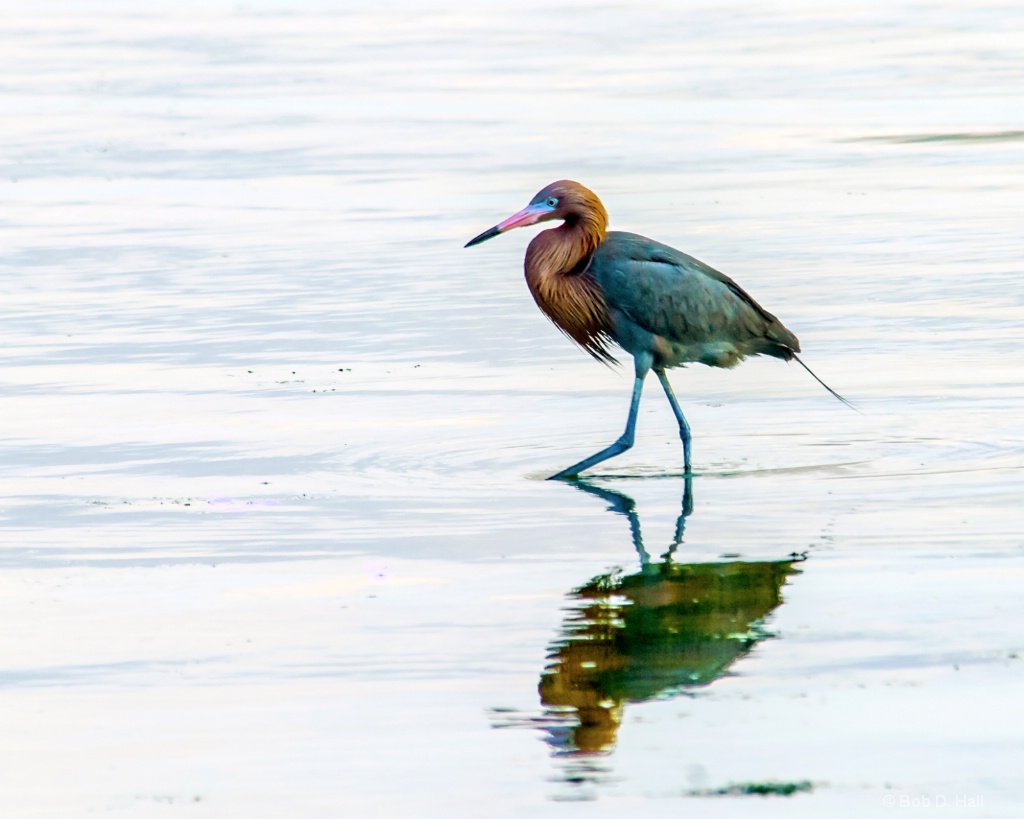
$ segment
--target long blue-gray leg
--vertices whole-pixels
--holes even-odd
[[[663,369],[656,369],[655,371],[663,387],[679,426],[679,431],[684,451],[684,470],[687,475],[691,475],[691,436],[689,426],[677,401],[671,386]]]
[[[605,449],[551,476],[548,480],[558,480],[576,477],[580,472],[626,451],[633,446],[637,416],[644,380],[651,367],[652,361],[651,356],[647,355],[636,356],[635,363],[635,377],[629,413],[625,430],[621,436],[611,445]]]

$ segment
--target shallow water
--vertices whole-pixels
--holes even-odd
[[[699,816],[869,816],[938,809],[969,816],[1019,816],[1021,636],[1024,307],[1020,278],[1024,174],[1024,14],[1016,4],[690,4],[230,3],[39,3],[0,12],[2,375],[0,379],[0,586],[2,815],[253,816],[632,816],[648,810]],[[526,229],[465,251],[461,245],[559,177],[577,178],[601,194],[614,224],[673,244],[729,273],[801,337],[805,362],[861,410],[846,410],[797,367],[758,358],[731,372],[692,367],[671,376],[695,434],[693,490],[687,501],[673,419],[653,385],[641,407],[637,446],[576,487],[541,479],[612,441],[624,422],[632,373],[600,367],[562,338],[534,307],[520,275]],[[725,788],[769,782],[811,785],[789,797],[714,795]]]

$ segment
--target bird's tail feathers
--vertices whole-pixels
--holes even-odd
[[[859,413],[861,412],[854,404],[839,394],[829,386],[821,379],[793,352],[791,357],[798,362],[813,378],[833,396],[851,409]]]

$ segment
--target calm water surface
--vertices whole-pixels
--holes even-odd
[[[1024,209],[1024,14],[1017,3],[434,3],[212,2],[41,2],[0,10],[0,274],[4,289],[0,344],[0,647],[0,812],[5,816],[468,816],[889,816],[945,810],[960,816],[1020,816],[1024,746],[1018,720],[1024,640],[1022,220]],[[572,347],[535,309],[521,277],[527,230],[463,251],[464,241],[523,206],[549,180],[575,177],[602,195],[614,225],[671,243],[729,273],[800,336],[808,364],[861,410],[846,410],[797,367],[758,358],[733,371],[675,370],[672,379],[694,430],[695,479],[687,490],[671,413],[653,387],[642,405],[637,446],[575,487],[541,479],[616,438],[626,417],[631,370],[606,370]],[[797,787],[790,797],[740,794],[765,782]]]

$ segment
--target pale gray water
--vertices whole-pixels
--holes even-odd
[[[1024,807],[1019,697],[1023,680],[1024,296],[1021,281],[1024,198],[1024,13],[1017,4],[322,3],[210,3],[34,3],[0,10],[0,273],[4,290],[0,336],[0,623],[0,813],[5,816],[592,816],[872,816],[913,815],[1019,816]],[[463,251],[463,242],[523,206],[540,186],[568,176],[600,193],[614,224],[671,243],[729,273],[800,336],[808,364],[863,411],[847,411],[797,367],[758,358],[729,373],[695,366],[672,375],[694,432],[695,497],[675,563],[798,561],[776,597],[729,639],[750,642],[723,665],[720,678],[665,690],[596,684],[622,724],[605,728],[603,754],[571,755],[573,713],[556,720],[537,692],[545,670],[571,642],[580,589],[612,568],[640,576],[628,519],[604,499],[539,479],[611,442],[625,422],[631,371],[607,371],[574,348],[536,311],[520,275],[527,230]],[[672,543],[683,490],[673,420],[654,384],[647,387],[635,450],[598,470],[594,485],[634,498],[646,548],[655,559]],[[663,667],[665,681],[689,672],[675,654],[620,643],[590,670]],[[814,790],[786,797],[692,795],[742,783],[811,781]],[[670,606],[651,609],[659,640],[703,631]],[[605,609],[627,621],[644,607],[619,596]]]

